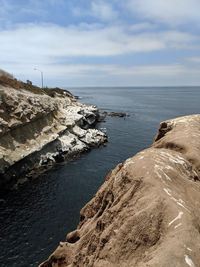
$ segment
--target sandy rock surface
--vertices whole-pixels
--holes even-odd
[[[37,93],[21,89],[15,89],[8,86],[4,86],[0,85],[0,187],[12,180],[18,180],[18,176],[24,176],[33,169],[48,164],[63,160],[65,156],[70,157],[70,156],[87,150],[93,146],[97,146],[106,141],[106,135],[95,129],[88,129],[98,120],[98,111],[96,107],[85,105],[80,103],[72,96],[59,89],[61,93],[54,93],[53,97],[50,95],[43,93],[42,89],[37,88]]]
[[[120,164],[108,174],[104,183],[90,202],[80,211],[80,223],[75,231],[68,234],[66,240],[60,244],[56,250],[47,261],[39,266],[44,267],[140,267],[200,267],[200,115],[193,115],[162,122],[154,143],[151,147],[137,154],[133,157]]]

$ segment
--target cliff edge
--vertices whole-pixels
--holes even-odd
[[[76,230],[68,234],[65,242],[61,242],[55,252],[39,267],[76,267],[152,267],[200,267],[200,139],[200,115],[192,115],[166,121],[161,123],[158,133],[152,146],[120,164],[108,174],[104,183],[90,202],[80,211],[80,222]]]
[[[71,157],[92,147],[97,146],[106,141],[106,135],[102,132],[97,130],[93,127],[99,116],[97,107],[81,104],[75,98],[70,92],[58,88],[50,89],[43,89],[32,85],[30,81],[26,83],[21,82],[7,75],[0,75],[0,188],[17,183],[21,183],[49,167],[55,162],[63,161],[67,157]]]

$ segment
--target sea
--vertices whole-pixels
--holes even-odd
[[[84,103],[97,105],[100,110],[104,111],[125,112],[131,116],[125,118],[113,117],[107,117],[106,121],[98,124],[97,127],[107,131],[108,141],[107,145],[81,155],[78,159],[58,165],[46,173],[37,178],[23,185],[15,191],[0,196],[0,267],[23,267],[36,266],[47,258],[58,245],[60,241],[64,241],[67,233],[75,229],[79,221],[79,214],[80,210],[94,195],[105,179],[106,174],[118,164],[145,148],[149,147],[152,143],[159,127],[160,122],[174,117],[200,113],[200,87],[119,87],[115,88],[98,87],[88,88],[68,88],[73,94],[80,97],[80,101]]]

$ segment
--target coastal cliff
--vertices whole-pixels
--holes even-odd
[[[97,121],[99,116],[97,107],[86,105],[79,103],[71,93],[57,88],[51,89],[44,89],[34,86],[30,82],[24,83],[19,81],[4,73],[0,78],[0,187],[23,182],[57,162],[63,161],[66,158],[71,158],[79,153],[87,150],[91,147],[99,145],[106,141],[106,135],[93,127]]]
[[[170,120],[161,123],[155,141],[151,147],[142,151],[119,165],[107,175],[104,183],[93,198],[80,212],[80,222],[76,230],[68,234],[65,241],[60,244],[54,253],[40,267],[121,267],[181,267],[185,266],[194,267],[200,267],[200,115],[192,115]]]

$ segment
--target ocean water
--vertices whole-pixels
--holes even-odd
[[[130,117],[125,118],[107,118],[106,122],[98,125],[99,128],[106,128],[109,139],[107,146],[96,149],[84,154],[79,159],[64,164],[58,165],[52,170],[38,178],[24,185],[16,191],[0,197],[3,201],[0,202],[0,267],[18,267],[37,266],[39,262],[44,261],[57,246],[61,240],[65,240],[66,233],[75,229],[79,219],[79,212],[86,202],[90,200],[104,180],[107,173],[118,164],[151,144],[159,126],[160,121],[179,116],[200,113],[199,107],[200,99],[200,87],[175,87],[165,88],[161,88],[72,88],[71,92],[81,97],[82,102],[97,105],[100,109],[110,111],[120,111],[129,113]]]

